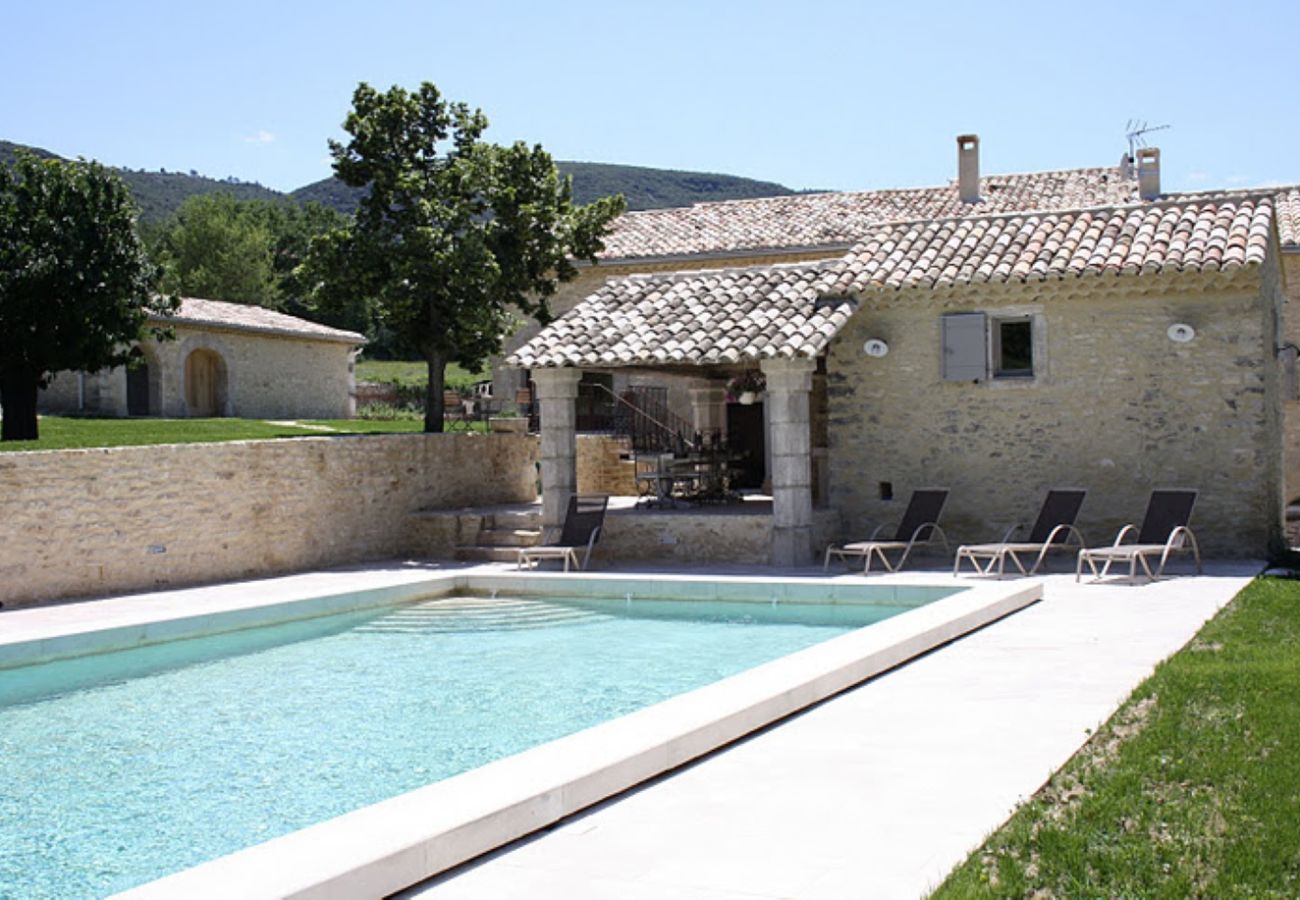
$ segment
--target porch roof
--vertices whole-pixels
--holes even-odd
[[[832,261],[631,276],[610,281],[507,358],[507,364],[522,367],[572,366],[594,368],[637,366],[742,364],[768,358],[816,357],[855,311],[855,303],[842,297],[825,297],[827,279],[838,262]]]

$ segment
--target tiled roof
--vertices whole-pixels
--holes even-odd
[[[842,292],[1054,279],[1091,275],[1225,270],[1263,262],[1270,244],[1273,196],[1236,193],[1108,208],[890,224],[877,227],[842,260],[839,271],[829,281],[831,290]]]
[[[960,200],[956,183],[936,187],[858,192],[823,193],[696,204],[690,207],[630,212],[617,219],[600,255],[603,260],[634,259],[743,251],[805,248],[855,244],[876,224],[893,221],[988,215],[1008,212],[1089,207],[1127,203],[1138,199],[1137,179],[1123,176],[1117,167],[1081,169],[992,176],[981,179],[981,201],[970,205]]]
[[[1300,187],[1293,187],[1280,191],[1276,196],[1276,213],[1280,239],[1282,246],[1288,250],[1300,250]]]
[[[821,299],[825,279],[836,261],[814,263],[738,268],[655,275],[637,275],[612,280],[510,356],[506,364],[525,367],[731,364],[768,358],[816,357],[854,312],[855,304],[843,298]]]
[[[151,316],[152,320],[159,323],[205,325],[229,329],[299,338],[339,342],[358,345],[366,343],[366,338],[358,333],[337,329],[257,306],[196,298],[182,298],[180,310],[173,316]]]

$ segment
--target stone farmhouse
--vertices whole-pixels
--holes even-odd
[[[805,564],[828,538],[863,538],[869,523],[896,520],[912,489],[931,485],[952,489],[943,522],[953,542],[995,540],[1009,524],[1031,519],[1048,487],[1073,486],[1090,490],[1080,521],[1091,542],[1109,541],[1121,524],[1139,518],[1152,487],[1194,487],[1201,492],[1193,524],[1206,552],[1261,557],[1281,541],[1285,502],[1300,496],[1300,406],[1296,399],[1296,344],[1300,342],[1300,189],[1162,193],[1159,150],[1149,148],[1113,167],[980,177],[978,138],[958,137],[958,178],[940,187],[734,201],[626,214],[616,224],[600,263],[565,288],[554,323],[518,334],[499,379],[532,378],[541,408],[544,525],[557,525],[574,485],[574,409],[588,380],[669,385],[669,402],[701,430],[726,429],[732,418],[724,385],[747,368],[766,374],[762,434],[772,504],[771,562]]]
[[[332,328],[264,308],[205,299],[184,298],[176,316],[154,318],[150,323],[169,326],[176,336],[170,341],[142,340],[134,350],[134,364],[93,373],[61,372],[39,398],[40,411],[51,413],[81,413],[110,416],[214,417],[223,416],[270,419],[351,417],[355,411],[355,355],[366,339],[357,333]]]

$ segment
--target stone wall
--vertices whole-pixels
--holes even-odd
[[[423,508],[519,502],[535,500],[536,437],[524,435],[445,434],[341,437],[0,454],[0,522],[4,522],[0,553],[0,600],[4,605],[259,576],[409,554],[410,513]]]
[[[1273,354],[1280,300],[1276,264],[1220,275],[1073,279],[1065,282],[930,290],[913,289],[870,297],[829,348],[828,372],[831,502],[842,510],[846,537],[862,537],[880,520],[897,522],[913,488],[943,485],[953,490],[942,521],[957,542],[996,540],[1009,523],[1032,521],[1047,488],[1073,486],[1089,489],[1079,522],[1091,543],[1109,543],[1122,523],[1140,520],[1153,487],[1189,487],[1201,490],[1192,525],[1209,553],[1261,557],[1281,535],[1281,474],[1280,367]],[[963,310],[1035,317],[1035,377],[969,383],[942,381],[940,315]],[[1198,333],[1187,345],[1170,342],[1165,330],[1174,322],[1190,322]],[[891,351],[883,358],[867,358],[860,348],[872,336],[887,340]],[[884,484],[892,486],[893,500],[881,499]]]
[[[597,562],[608,561],[660,561],[687,564],[711,563],[716,564],[766,566],[770,563],[773,519],[769,505],[759,512],[743,513],[733,508],[720,507],[676,510],[615,510],[607,514],[605,528],[592,556]],[[837,539],[841,528],[837,510],[819,509],[813,513],[813,540],[818,549]]]
[[[625,438],[592,434],[578,434],[576,442],[577,490],[583,494],[601,494],[635,496],[637,492],[635,481],[635,466],[631,460],[622,458],[626,454],[630,454],[630,441]]]
[[[1300,499],[1300,399],[1295,388],[1300,387],[1300,371],[1292,378],[1284,378],[1284,395],[1282,400],[1284,413],[1284,450],[1286,497],[1288,502]],[[1288,343],[1300,347],[1300,252],[1292,252],[1281,255],[1284,294],[1286,298],[1284,306],[1282,343]]]
[[[184,378],[186,358],[195,350],[206,349],[217,353],[224,365],[224,415],[258,419],[345,418],[355,413],[352,392],[354,388],[353,353],[356,348],[343,343],[276,335],[266,335],[175,323],[175,340],[160,343],[149,340],[140,345],[150,368],[150,414],[176,418],[191,415],[186,403]],[[123,366],[86,375],[82,387],[78,373],[62,372],[40,397],[41,410],[54,413],[83,411],[99,415],[127,415],[127,376]]]

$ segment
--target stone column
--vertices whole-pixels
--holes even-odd
[[[563,524],[570,496],[575,492],[577,480],[576,459],[576,401],[582,370],[574,368],[535,368],[531,374],[536,385],[539,408],[541,436],[542,523],[544,535],[549,538],[558,533]]]
[[[725,438],[726,430],[726,393],[725,386],[719,382],[700,387],[692,387],[690,391],[694,430],[706,436],[717,431]]]
[[[773,499],[773,521],[770,563],[775,566],[807,565],[813,561],[812,532],[812,487],[810,419],[810,398],[815,361],[810,359],[773,359],[762,361],[761,368],[766,378],[766,410],[768,418],[767,444],[771,461],[769,472]]]

